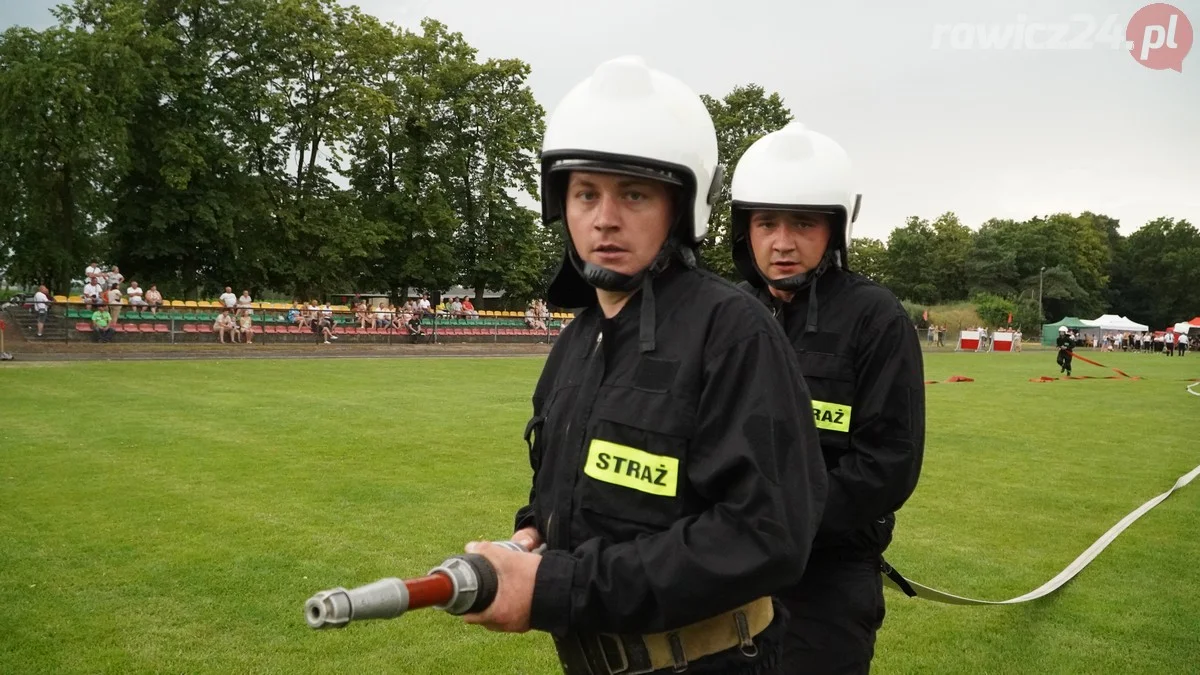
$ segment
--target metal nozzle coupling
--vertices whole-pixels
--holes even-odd
[[[306,621],[311,628],[341,628],[351,620],[395,618],[403,614],[409,607],[409,592],[404,582],[397,578],[387,578],[349,590],[341,587],[317,593],[305,603]]]

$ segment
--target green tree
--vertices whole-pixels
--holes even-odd
[[[912,215],[903,227],[897,228],[890,233],[887,245],[888,250],[886,273],[890,288],[898,297],[924,304],[937,304],[942,296],[938,288],[934,268],[936,257],[936,232],[928,222]]]
[[[510,296],[530,297],[541,272],[536,239],[536,214],[520,206],[511,192],[515,187],[536,200],[538,171],[537,158],[544,129],[544,113],[526,82],[530,66],[518,60],[491,60],[477,65],[474,52],[456,32],[452,37],[455,49],[448,57],[447,80],[447,161],[443,163],[445,188],[453,204],[460,223],[455,245],[462,284],[475,289],[477,300],[482,300],[485,288],[505,288]]]
[[[934,235],[931,264],[930,278],[938,291],[939,301],[954,301],[966,299],[968,290],[968,260],[972,247],[972,232],[950,211],[938,217],[931,225]]]
[[[1200,286],[1200,231],[1188,221],[1162,217],[1148,223],[1128,237],[1122,250],[1114,283],[1120,287],[1120,304],[1114,307],[1115,312],[1150,325],[1152,329],[1162,329],[1176,322],[1189,319],[1200,314],[1200,295],[1196,291]]]
[[[851,243],[848,255],[848,267],[852,270],[883,285],[888,285],[889,281],[887,274],[888,262],[887,258],[888,252],[884,243],[878,239],[868,238],[856,238]]]
[[[452,53],[463,50],[461,39],[436,21],[425,20],[421,35],[397,30],[379,50],[365,73],[367,85],[382,95],[382,105],[359,108],[353,118],[356,128],[350,138],[351,156],[348,175],[365,217],[380,226],[383,238],[369,264],[364,282],[387,291],[398,300],[411,288],[436,292],[450,285],[458,275],[454,238],[461,224],[441,176],[445,165],[449,115],[443,110],[444,88],[462,66]]]
[[[988,293],[1005,297],[1010,297],[1021,292],[1022,282],[1017,263],[1018,251],[1014,244],[1017,225],[1014,221],[993,219],[984,223],[972,239],[971,251],[967,259],[966,268],[969,294]]]
[[[717,134],[719,158],[725,169],[722,188],[713,208],[708,237],[701,251],[702,262],[714,272],[730,280],[740,281],[740,277],[733,266],[729,242],[730,230],[730,182],[738,160],[755,141],[768,133],[782,128],[792,121],[793,116],[777,92],[767,93],[761,85],[750,84],[736,87],[720,100],[704,94],[702,98],[712,117]]]
[[[111,210],[112,190],[126,163],[125,107],[136,87],[137,61],[130,51],[130,21],[122,23],[122,33],[94,33],[80,26],[72,7],[59,7],[60,25],[41,32],[10,27],[0,37],[0,175],[4,178],[0,193],[0,247],[8,260],[7,277],[18,282],[47,284],[54,293],[68,293],[72,278],[81,276],[83,266],[99,247],[97,238],[107,223]]]

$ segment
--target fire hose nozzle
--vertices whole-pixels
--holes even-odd
[[[387,578],[349,590],[341,587],[319,592],[306,602],[305,613],[308,625],[315,629],[342,627],[352,620],[396,618],[408,610],[409,602],[409,591],[404,582],[397,578]]]
[[[409,610],[430,607],[456,615],[479,612],[487,608],[495,598],[498,582],[496,571],[483,555],[467,553],[450,557],[423,577],[412,579],[387,578],[349,590],[341,587],[318,592],[305,603],[305,615],[308,625],[313,629],[340,628],[352,621],[397,618]],[[496,545],[523,553],[524,548],[512,541],[495,541]]]

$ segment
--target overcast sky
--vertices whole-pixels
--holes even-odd
[[[853,159],[865,198],[855,235],[883,238],[911,214],[930,219],[952,209],[973,229],[990,217],[1024,218],[1053,212],[1093,210],[1118,218],[1126,235],[1160,214],[1187,219],[1200,226],[1200,55],[1188,53],[1181,72],[1145,68],[1128,51],[1094,43],[1106,24],[1123,40],[1129,20],[1146,2],[1044,0],[1019,2],[929,0],[903,8],[894,3],[851,0],[837,3],[773,0],[606,0],[602,3],[561,0],[366,0],[355,4],[385,21],[416,28],[422,16],[433,16],[462,34],[484,57],[521,58],[532,65],[531,88],[549,111],[568,89],[605,59],[626,54],[642,54],[651,65],[681,78],[699,92],[719,96],[740,84],[755,83],[780,93],[798,120],[842,143]],[[982,49],[980,30],[1015,41],[1017,24],[1063,24],[1062,46],[1090,43],[1089,49]],[[46,0],[2,3],[0,26],[19,24],[41,27],[52,22]],[[1200,29],[1200,1],[1176,3]],[[1050,44],[1056,30],[1028,33],[1032,46]],[[1089,16],[1095,28],[1090,42],[1085,39]]]

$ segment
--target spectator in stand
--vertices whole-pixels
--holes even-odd
[[[330,344],[332,340],[338,340],[337,336],[333,334],[333,324],[331,316],[326,316],[324,312],[319,312],[313,322],[311,327],[313,333],[323,338],[323,344]]]
[[[541,318],[537,301],[531,301],[525,313],[525,323],[528,328],[538,330],[545,330],[546,326],[544,322]]]
[[[107,273],[105,281],[105,286],[111,288],[113,284],[119,285],[123,283],[125,278],[120,272],[118,267],[114,265],[111,270]]]
[[[450,312],[453,317],[460,318],[464,316],[463,305],[459,298],[454,297],[450,305]]]
[[[118,283],[113,283],[107,292],[105,299],[111,309],[111,316],[113,325],[119,323],[119,318],[122,305],[122,295]]]
[[[433,313],[432,307],[427,294],[423,294],[417,304],[418,311],[423,315],[432,315]]]
[[[115,330],[111,325],[111,317],[104,304],[98,301],[92,314],[91,319],[93,331],[93,340],[106,343],[112,341]]]
[[[213,329],[218,335],[220,343],[224,344],[226,335],[230,336],[230,342],[236,342],[236,325],[228,309],[220,313],[214,323]]]
[[[126,291],[126,295],[131,306],[132,307],[140,308],[146,305],[143,295],[143,290],[141,289],[136,281],[132,281],[129,287]]]
[[[150,309],[152,314],[157,314],[157,309],[163,305],[163,299],[161,294],[157,289],[156,284],[152,284],[149,289],[145,294],[145,303]]]
[[[359,329],[364,329],[369,327],[369,323],[373,322],[372,314],[366,300],[359,300],[355,305],[354,309],[355,313],[355,317],[358,321],[359,325]]]
[[[104,271],[100,265],[95,259],[85,268],[85,277],[90,280],[95,277],[103,275]]]
[[[242,295],[238,298],[237,305],[239,312],[243,311],[250,314],[253,314],[252,305],[252,299],[248,290],[243,290]]]
[[[91,308],[101,302],[101,296],[103,292],[103,286],[99,284],[96,277],[92,276],[84,286],[82,292],[85,308]]]
[[[302,328],[308,328],[311,324],[311,317],[302,308],[299,303],[294,302],[288,314],[288,322]]]
[[[43,337],[44,327],[48,313],[50,300],[48,294],[48,288],[44,285],[40,285],[34,296],[33,307],[37,323],[37,337]]]
[[[239,332],[244,343],[249,344],[253,344],[253,332],[251,310],[247,308],[239,311],[238,324]]]
[[[475,310],[469,297],[464,297],[462,304],[462,310],[465,316],[469,318],[478,318],[479,314]]]
[[[406,326],[410,334],[415,337],[423,335],[423,329],[421,325],[421,318],[422,316],[420,312],[416,312],[409,315]]]
[[[218,297],[224,308],[232,310],[237,307],[237,297],[232,292],[231,287],[226,286],[223,294]]]

